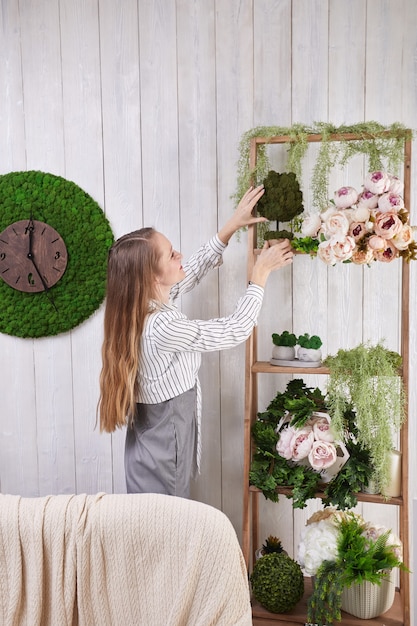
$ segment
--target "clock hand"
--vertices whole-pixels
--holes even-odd
[[[32,214],[26,228],[26,232],[28,232],[29,236],[29,248],[27,257],[31,259],[33,256],[33,238],[34,226],[33,219]]]
[[[27,256],[31,261],[42,283],[46,295],[57,312],[58,312],[58,310],[52,297],[49,291],[49,288],[40,271],[36,263],[32,252],[29,252]],[[29,234],[30,236],[30,232],[29,230]]]

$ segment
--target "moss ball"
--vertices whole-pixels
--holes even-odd
[[[292,610],[301,599],[304,592],[304,578],[300,565],[284,553],[271,553],[260,558],[256,563],[251,577],[252,591],[254,597],[264,608],[273,613],[285,613]]]

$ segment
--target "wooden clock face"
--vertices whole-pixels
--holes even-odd
[[[46,223],[35,220],[27,219],[11,223],[0,235],[0,277],[9,285],[16,290],[28,293],[34,293],[46,291],[57,283],[65,272],[68,258],[66,246],[62,238],[56,230]]]

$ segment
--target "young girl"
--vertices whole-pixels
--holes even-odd
[[[190,320],[178,310],[174,300],[198,284],[208,271],[221,265],[223,253],[232,235],[242,227],[266,220],[252,215],[252,210],[263,193],[263,185],[246,192],[230,219],[209,242],[200,248],[185,265],[181,264],[182,255],[174,249],[166,237],[152,228],[143,228],[119,238],[111,248],[108,262],[107,285],[99,408],[101,431],[113,432],[117,428],[127,425],[125,449],[125,466],[127,493],[152,492],[189,498],[191,476],[199,466],[201,401],[198,375],[202,352],[228,349],[247,340],[256,322],[262,304],[264,287],[270,272],[292,263],[293,252],[287,239],[272,247],[266,243],[258,258],[245,294],[238,302],[233,313],[225,318],[206,320]]]

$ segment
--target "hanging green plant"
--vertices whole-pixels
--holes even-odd
[[[298,180],[302,182],[302,162],[308,148],[307,135],[321,135],[320,145],[310,184],[312,191],[312,203],[317,210],[321,210],[328,202],[328,180],[331,169],[336,166],[343,166],[356,154],[364,155],[368,161],[367,166],[369,170],[385,169],[395,175],[398,174],[404,158],[404,140],[410,137],[411,131],[398,122],[386,126],[374,121],[338,126],[325,122],[315,122],[310,126],[297,123],[289,127],[271,126],[258,126],[244,133],[240,141],[239,148],[237,187],[234,197],[236,205],[252,182],[260,184],[271,168],[267,149],[269,142],[258,144],[256,166],[251,170],[250,163],[250,155],[251,139],[259,137],[270,139],[275,136],[288,136],[288,141],[285,145],[288,151],[287,171],[295,174]],[[343,133],[359,135],[359,139],[349,141],[342,137]],[[341,135],[337,142],[330,140],[332,135]],[[385,131],[393,134],[388,137]]]
[[[357,442],[370,451],[373,470],[373,478],[383,495],[390,479],[390,454],[393,448],[393,436],[403,423],[405,418],[405,395],[402,378],[398,375],[401,364],[401,357],[398,353],[388,350],[381,342],[376,345],[361,344],[350,350],[339,350],[335,356],[328,355],[324,362],[330,373],[327,388],[327,402],[332,418],[332,426],[338,434],[345,430],[345,411],[352,407],[356,414]]]

